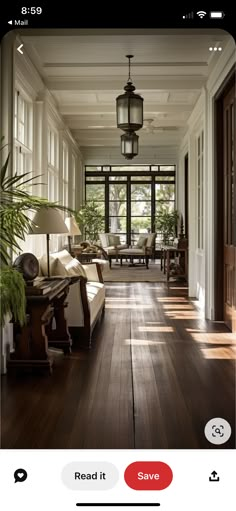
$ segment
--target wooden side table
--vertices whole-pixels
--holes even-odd
[[[75,254],[77,259],[82,263],[91,262],[93,258],[94,259],[98,257],[97,252],[80,252],[82,253]]]
[[[43,369],[51,373],[53,360],[49,355],[48,347],[54,347],[62,349],[66,353],[70,353],[72,341],[67,326],[64,310],[67,305],[65,301],[69,290],[69,286],[72,282],[70,278],[52,279],[44,280],[44,291],[40,295],[40,285],[38,290],[33,290],[34,286],[26,288],[27,306],[26,308],[27,320],[26,324],[22,327],[17,324],[14,325],[14,343],[15,351],[11,353],[7,365],[8,370],[14,368],[25,370],[29,368]],[[55,320],[55,328],[52,328],[53,317]]]
[[[177,277],[182,277],[186,279],[188,282],[188,249],[186,248],[179,248],[172,246],[162,246],[161,249],[161,270],[163,269],[164,273],[167,277],[167,283],[169,280],[170,276]],[[179,254],[181,257],[181,265],[182,271],[183,272],[174,274],[171,269],[171,255],[172,253],[175,259]]]

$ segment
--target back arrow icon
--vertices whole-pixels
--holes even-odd
[[[18,48],[17,46],[17,51],[22,54],[23,54],[23,51],[20,49],[24,46],[23,45],[22,43],[21,46],[20,44]]]

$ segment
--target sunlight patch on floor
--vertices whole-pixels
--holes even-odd
[[[196,320],[200,318],[200,316],[199,312],[193,311],[183,311],[179,310],[177,311],[165,311],[165,315],[169,316],[172,319],[180,319],[185,320],[192,319],[196,319]]]
[[[235,334],[226,332],[224,333],[206,332],[204,333],[193,333],[191,334],[194,340],[198,342],[206,343],[211,344],[231,344],[236,346],[236,338]]]
[[[185,286],[181,287],[175,287],[177,286],[171,287],[170,285],[169,289],[174,290],[178,289],[179,290],[185,290],[189,289],[189,288]]]
[[[157,298],[158,301],[163,302],[188,302],[188,300],[186,298],[182,297],[161,297]]]
[[[184,304],[180,303],[182,304],[163,304],[163,309],[175,310],[178,309],[179,311],[184,310],[195,310],[193,305],[189,304]]]
[[[236,358],[236,349],[234,348],[202,348],[201,350],[204,356],[204,358],[209,359],[224,359],[235,360]]]
[[[144,339],[124,339],[124,342],[125,344],[143,346],[153,345],[166,344],[165,341],[156,341]]]
[[[143,327],[141,326],[137,329],[141,332],[174,332],[175,329],[173,327],[165,326],[145,326]]]

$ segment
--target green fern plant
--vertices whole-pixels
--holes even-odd
[[[1,296],[0,319],[1,325],[4,326],[7,319],[12,314],[13,319],[21,325],[25,324],[26,297],[25,299],[25,283],[21,273],[15,269],[10,267],[6,267],[1,269],[0,274],[0,292]]]

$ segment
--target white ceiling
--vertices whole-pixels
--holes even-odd
[[[144,99],[144,111],[145,127],[139,131],[140,145],[149,146],[179,145],[187,128],[187,121],[213,66],[222,52],[209,52],[209,46],[224,47],[230,37],[226,32],[219,30],[159,30],[155,29],[135,30],[112,30],[108,29],[84,30],[37,30],[22,31],[21,37],[27,52],[56,101],[65,121],[82,150],[86,146],[119,146],[121,131],[116,128],[116,97],[122,92],[128,76],[128,62],[125,55],[134,54],[131,66],[131,74],[136,90]]]

